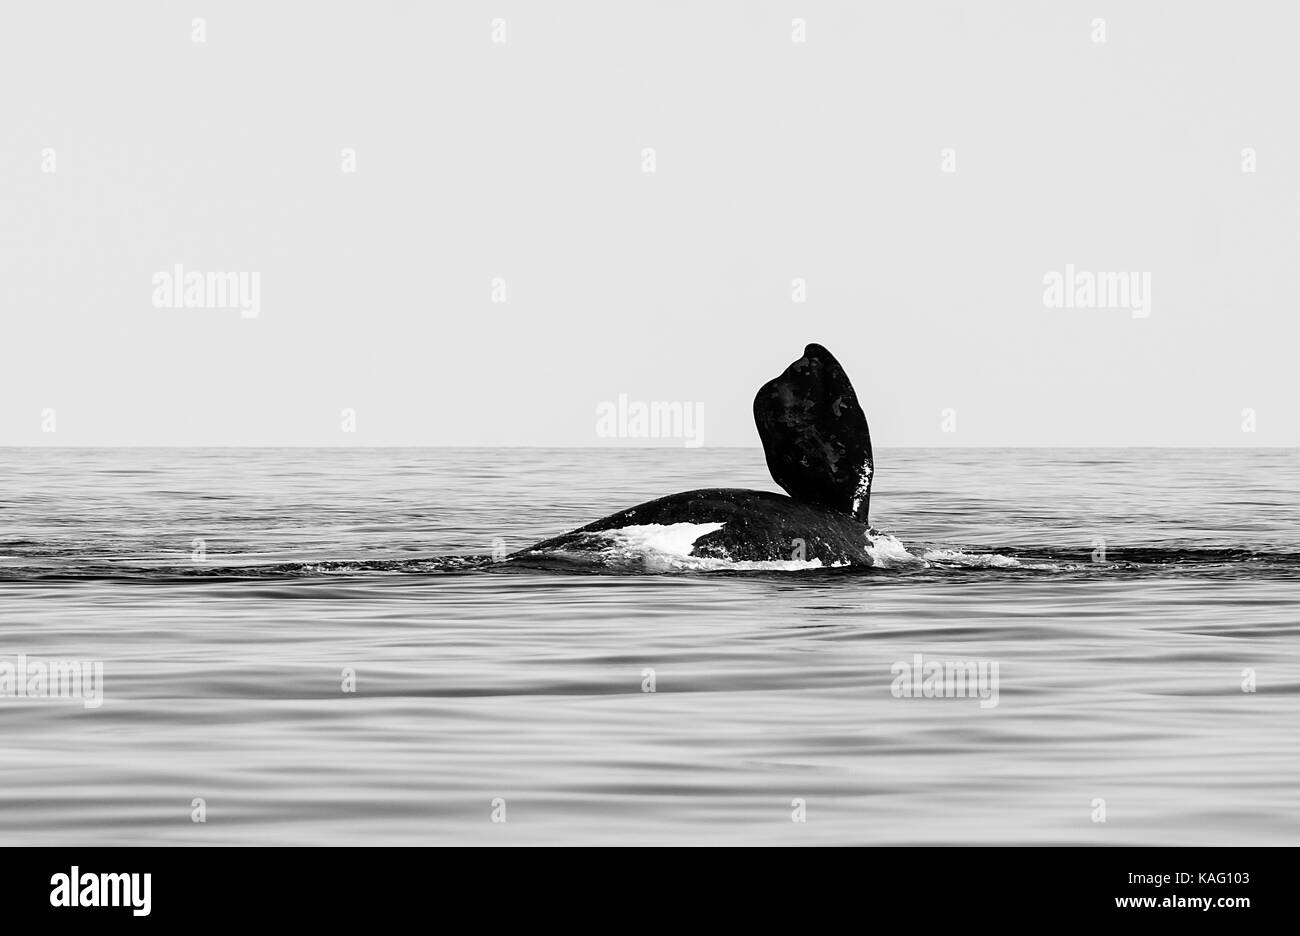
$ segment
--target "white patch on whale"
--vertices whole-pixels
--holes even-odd
[[[629,526],[602,532],[631,549],[684,557],[691,555],[696,539],[723,528],[723,522],[698,523],[680,522],[671,524],[650,524]]]
[[[582,534],[583,545],[596,547],[595,551],[564,549],[557,550],[551,555],[577,561],[595,561],[603,566],[643,569],[649,571],[799,571],[820,569],[824,567],[820,559],[804,560],[753,560],[737,561],[726,558],[693,556],[694,543],[701,537],[724,527],[722,522],[698,523],[681,522],[672,524],[644,524],[600,531],[592,531]]]
[[[851,505],[851,512],[856,516],[863,502],[869,495],[874,469],[873,462],[869,461],[860,468],[856,490]]]

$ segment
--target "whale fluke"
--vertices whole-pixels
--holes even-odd
[[[775,482],[797,501],[820,505],[867,523],[873,463],[868,424],[851,383],[838,361],[822,345],[808,344],[802,357],[758,390],[754,403],[754,416],[770,472]]]

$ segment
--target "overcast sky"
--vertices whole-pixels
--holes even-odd
[[[609,2],[96,3],[6,4],[0,16],[0,444],[636,444],[596,434],[601,401],[668,401],[701,406],[703,445],[757,445],[750,406],[756,389],[817,340],[838,356],[856,385],[877,445],[1300,444],[1298,238],[1297,8],[1292,4],[1045,3]],[[1126,308],[1047,308],[1044,277],[1074,270],[1149,275],[1149,315]],[[184,270],[258,274],[260,309],[157,307],[154,275]]]

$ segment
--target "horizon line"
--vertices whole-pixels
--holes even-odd
[[[702,446],[668,445],[472,444],[382,443],[48,443],[0,444],[0,449],[325,449],[335,450],[402,449],[448,449],[618,451],[700,451],[724,449],[747,450],[762,450],[761,444],[735,444]],[[1041,449],[1214,449],[1239,450],[1262,449],[1300,449],[1300,443],[1260,442],[1250,444],[1173,442],[1169,443],[1003,443],[874,445],[876,451],[912,449],[936,450]]]

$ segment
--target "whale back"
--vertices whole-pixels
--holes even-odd
[[[777,492],[717,488],[694,490],[663,497],[613,514],[573,531],[539,543],[513,554],[513,558],[536,560],[588,554],[625,553],[646,547],[628,533],[671,530],[706,524],[719,528],[711,531],[701,526],[687,552],[690,557],[741,562],[763,561],[818,560],[823,567],[873,565],[866,527],[851,517],[815,504],[798,501]]]
[[[873,463],[868,423],[847,374],[829,351],[817,344],[808,344],[802,357],[760,388],[754,402],[754,418],[773,480],[794,499],[846,513],[867,524]]]

